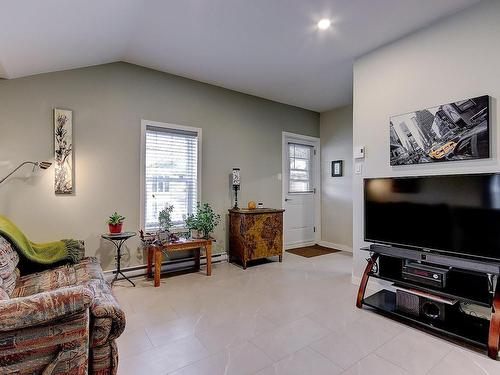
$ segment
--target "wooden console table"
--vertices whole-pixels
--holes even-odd
[[[212,240],[198,239],[191,239],[187,240],[181,240],[177,242],[162,244],[163,245],[155,244],[147,245],[147,276],[152,277],[152,266],[154,261],[154,287],[160,287],[160,275],[163,256],[163,251],[169,252],[189,250],[195,250],[195,267],[198,271],[200,268],[200,260],[201,256],[200,252],[200,248],[204,247],[206,251],[207,267],[207,276],[211,276],[211,268]]]

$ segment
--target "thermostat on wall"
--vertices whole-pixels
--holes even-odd
[[[354,149],[354,155],[353,155],[355,159],[364,158],[365,156],[365,147],[363,146],[355,146]]]

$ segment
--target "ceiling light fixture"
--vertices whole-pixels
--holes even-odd
[[[320,30],[324,30],[328,29],[331,25],[331,21],[328,19],[321,19],[317,24],[317,25]]]

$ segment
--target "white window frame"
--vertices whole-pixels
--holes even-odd
[[[302,142],[292,140],[288,140],[287,144],[288,148],[286,151],[289,161],[290,161],[290,155],[289,148],[291,144],[295,145],[304,146],[310,147],[310,151],[311,153],[309,161],[310,165],[307,171],[309,175],[309,179],[308,179],[310,186],[310,190],[306,191],[290,191],[290,182],[291,178],[290,177],[291,173],[290,162],[289,162],[287,166],[287,175],[286,173],[288,188],[286,193],[290,195],[299,194],[310,194],[315,192],[315,182],[316,184],[315,178],[311,178],[311,175],[314,176],[316,166],[315,159],[316,145],[312,143],[302,141]]]
[[[140,228],[145,231],[145,193],[146,189],[145,185],[146,153],[146,132],[147,126],[153,126],[159,128],[178,130],[193,132],[197,134],[197,159],[197,201],[201,203],[202,173],[202,128],[188,126],[141,119],[141,143],[140,166]],[[187,230],[186,228],[180,227],[175,227],[174,232]]]

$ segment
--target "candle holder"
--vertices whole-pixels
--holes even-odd
[[[232,185],[235,195],[235,203],[233,209],[239,209],[238,204],[238,190],[240,190],[240,182],[241,184],[240,175],[240,169],[238,168],[233,168],[232,173]]]
[[[239,209],[238,204],[238,191],[240,187],[237,185],[233,185],[233,187],[235,195],[235,203],[233,208],[235,209]]]

